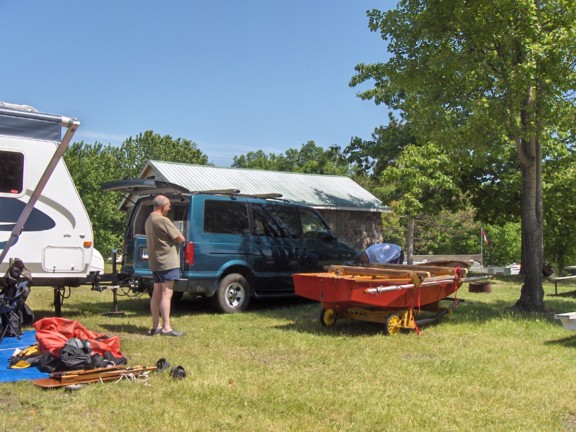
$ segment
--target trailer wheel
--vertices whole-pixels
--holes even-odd
[[[385,332],[386,335],[394,336],[398,334],[402,326],[401,319],[399,315],[394,313],[394,314],[389,315],[386,319],[386,323]]]
[[[211,297],[211,304],[219,311],[225,313],[237,313],[246,310],[250,301],[250,286],[248,281],[243,275],[236,273],[232,273],[225,276],[219,281],[217,290],[213,297]]]
[[[322,309],[321,312],[320,317],[320,321],[322,325],[328,327],[333,326],[336,322],[337,318],[337,314],[335,309],[331,309],[329,308],[327,309]]]

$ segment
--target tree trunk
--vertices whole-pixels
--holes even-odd
[[[524,282],[519,300],[515,303],[515,308],[523,311],[538,312],[544,312],[542,278],[542,269],[544,264],[543,253],[543,210],[541,172],[541,151],[540,144],[535,133],[528,133],[529,126],[534,124],[527,113],[523,112],[521,116],[523,131],[531,138],[517,140],[517,147],[520,157],[522,180],[522,193],[521,197],[522,215],[522,253],[521,272],[524,277]]]
[[[413,259],[414,245],[413,247],[414,239],[414,235],[415,219],[411,216],[407,224],[406,239],[406,258],[408,266],[413,264]]]

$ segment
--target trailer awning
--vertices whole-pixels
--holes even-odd
[[[2,103],[0,106],[0,135],[13,136],[57,142],[61,141],[62,122],[63,118],[62,116],[40,113],[34,111],[17,109],[7,106]]]

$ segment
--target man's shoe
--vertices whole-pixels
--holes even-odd
[[[171,373],[170,373],[173,378],[178,380],[183,379],[186,377],[186,372],[182,366],[175,366],[171,371]]]
[[[159,328],[155,329],[150,329],[147,333],[148,336],[154,336],[158,335],[162,333],[162,328]]]
[[[163,336],[176,336],[174,337],[184,336],[185,334],[185,333],[181,331],[172,330],[168,332],[164,332],[162,331],[159,333]]]

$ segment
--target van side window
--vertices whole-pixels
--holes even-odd
[[[24,155],[20,152],[6,151],[0,151],[0,193],[13,194],[19,194],[23,192]]]
[[[252,208],[254,221],[254,234],[272,237],[282,237],[295,238],[299,237],[301,232],[297,215],[294,207],[281,205],[263,204],[252,204]]]
[[[314,237],[316,233],[323,232],[329,232],[330,228],[326,224],[319,214],[312,210],[304,208],[300,208],[300,215],[304,237]]]
[[[204,231],[210,233],[233,234],[247,234],[249,229],[247,207],[245,203],[232,201],[206,200],[204,212]]]

